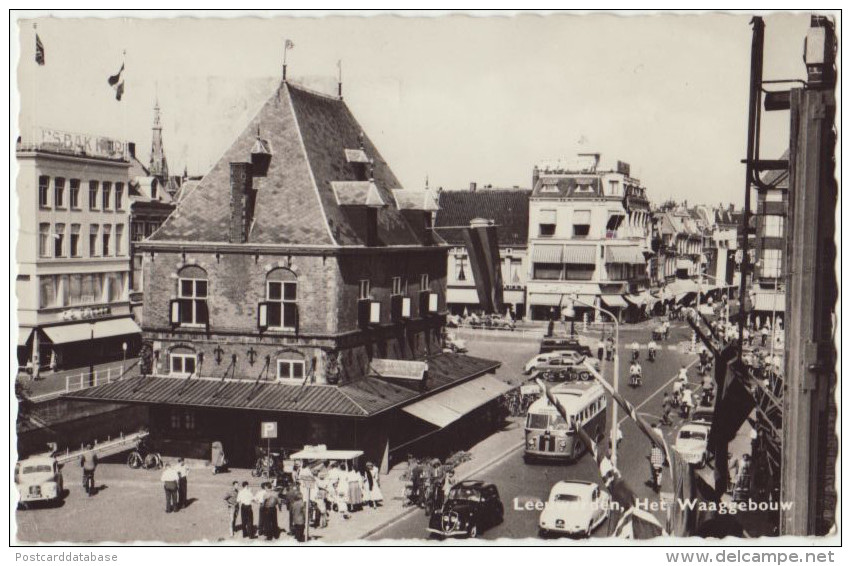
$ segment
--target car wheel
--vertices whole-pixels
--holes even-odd
[[[473,539],[477,538],[478,534],[478,527],[475,523],[470,527],[469,534],[469,538],[473,538]]]
[[[539,528],[538,534],[539,538],[546,539],[549,537],[549,532],[545,529],[541,528],[540,530]]]

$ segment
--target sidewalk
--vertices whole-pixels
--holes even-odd
[[[385,498],[384,505],[377,509],[367,509],[351,515],[350,519],[346,520],[340,515],[332,515],[328,528],[311,530],[311,538],[323,542],[338,543],[362,539],[377,533],[383,528],[410,514],[417,513],[424,514],[423,510],[417,507],[403,507],[403,492],[404,484],[401,477],[407,469],[407,463],[403,462],[390,470],[389,474],[380,478],[382,491]],[[522,446],[522,427],[518,418],[508,419],[504,428],[475,445],[467,451],[473,458],[457,466],[455,474],[457,482],[479,474],[486,468]]]

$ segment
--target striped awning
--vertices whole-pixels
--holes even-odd
[[[764,311],[768,312],[777,311],[781,312],[785,311],[786,305],[785,291],[780,291],[776,293],[772,292],[760,293],[753,294],[753,311]]]
[[[563,246],[559,245],[536,245],[533,249],[532,260],[533,262],[540,263],[561,264],[563,260]]]
[[[596,262],[596,246],[589,246],[567,245],[564,249],[563,261],[567,264],[585,264],[594,265]]]
[[[601,295],[602,300],[608,307],[613,308],[625,308],[629,305],[627,303],[621,295]]]
[[[608,246],[606,249],[606,262],[609,263],[634,264],[645,264],[645,259],[643,254],[639,248],[635,246]]]

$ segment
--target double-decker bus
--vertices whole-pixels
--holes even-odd
[[[555,406],[544,396],[533,403],[527,413],[525,431],[525,447],[524,460],[528,462],[540,459],[552,460],[575,461],[585,453],[586,447],[576,433],[576,427],[581,426],[591,438],[598,442],[603,439],[606,425],[606,411],[607,403],[604,388],[595,381],[579,381],[554,385],[550,390],[563,407],[569,417],[567,421],[559,414]]]

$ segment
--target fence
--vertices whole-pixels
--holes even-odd
[[[94,371],[84,370],[71,370],[60,372],[45,376],[38,380],[31,380],[25,385],[29,391],[27,397],[34,402],[43,401],[69,393],[83,390],[94,386],[107,384],[121,379],[128,375],[135,375],[138,367],[138,360],[127,360],[126,363],[96,367]]]

